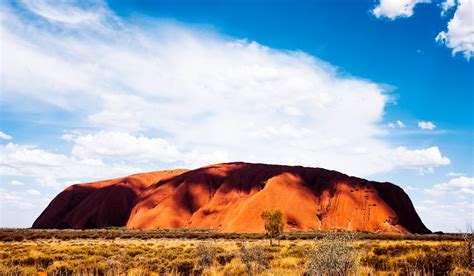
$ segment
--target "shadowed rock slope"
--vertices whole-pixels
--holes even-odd
[[[285,231],[298,230],[339,229],[366,231],[389,234],[410,233],[429,233],[417,214],[407,194],[395,184],[374,182],[319,168],[241,163],[227,163],[208,166],[191,171],[182,170],[162,171],[133,175],[123,178],[84,184],[78,184],[68,187],[54,199],[33,224],[33,228],[101,228],[111,226],[123,226],[142,229],[157,228],[210,228],[224,232],[264,232],[264,224],[260,216],[262,211],[270,209],[281,209],[285,225]]]

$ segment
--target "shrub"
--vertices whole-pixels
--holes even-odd
[[[245,265],[238,261],[238,259],[233,259],[232,261],[224,266],[223,272],[225,276],[234,276],[234,275],[238,276],[242,276],[247,274]]]
[[[169,262],[168,266],[170,271],[174,271],[180,273],[182,273],[188,275],[192,273],[194,266],[194,260],[191,258],[177,258]]]
[[[143,252],[142,249],[138,248],[134,247],[136,248],[131,248],[127,250],[127,254],[131,257],[134,257],[142,253]]]
[[[247,274],[251,275],[253,271],[254,272],[259,273],[270,267],[270,259],[264,247],[259,245],[247,248],[244,244],[240,249],[240,255],[242,262],[245,266]]]
[[[414,246],[407,246],[403,250],[404,254],[399,254],[395,257],[388,251],[383,251],[384,255],[374,255],[375,252],[381,253],[379,250],[374,250],[370,253],[362,258],[362,263],[371,267],[378,271],[388,271],[397,272],[409,275],[423,273],[446,274],[454,270],[454,262],[456,254],[456,247],[437,246],[425,248],[422,246],[412,247]]]
[[[293,269],[297,268],[300,264],[300,260],[298,258],[292,257],[285,257],[285,258],[274,260],[273,263],[272,267],[275,268],[289,269]]]
[[[23,241],[25,238],[22,236],[15,236],[14,239],[15,241],[20,242],[18,241]]]
[[[106,264],[109,270],[111,270],[116,273],[117,272],[122,270],[122,264],[119,259],[114,256],[115,257],[110,258],[106,260]]]
[[[370,254],[366,256],[365,256],[361,259],[361,263],[378,271],[385,271],[388,267],[388,259],[386,256],[382,255],[376,255]]]
[[[429,272],[433,272],[437,274],[446,274],[451,271],[453,270],[453,259],[451,255],[450,254],[446,254],[435,252],[431,253],[433,254],[426,255],[427,261],[426,259],[427,264],[428,262],[427,269]]]
[[[158,258],[154,258],[149,260],[148,262],[148,266],[150,270],[164,274],[166,270],[170,267],[169,262],[168,260],[162,257]]]
[[[295,257],[302,258],[306,257],[306,252],[307,248],[305,246],[291,245],[290,246],[287,250],[287,255],[290,256]]]
[[[49,266],[47,270],[48,274],[50,273],[55,274],[72,274],[73,270],[73,269],[69,263],[62,261],[56,261],[50,266]]]
[[[197,266],[201,269],[206,269],[212,266],[217,254],[217,250],[214,246],[209,243],[201,243],[197,246],[196,250],[197,258]]]
[[[226,264],[231,262],[236,256],[236,254],[231,252],[227,253],[228,252],[225,252],[217,254],[216,258],[217,262],[221,265],[226,265]]]
[[[327,232],[316,244],[316,246],[308,248],[307,253],[307,265],[305,274],[312,275],[320,273],[329,275],[333,274],[346,275],[357,270],[358,262],[358,254],[353,244],[354,238],[350,233],[339,233]]]

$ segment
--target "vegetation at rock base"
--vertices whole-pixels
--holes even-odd
[[[265,238],[265,233],[226,233],[218,232],[208,229],[189,229],[185,228],[179,229],[151,229],[147,230],[137,229],[130,229],[115,227],[114,228],[92,229],[83,230],[73,229],[64,229],[60,230],[52,229],[18,229],[10,228],[0,229],[0,241],[8,242],[11,241],[21,241],[28,240],[32,241],[40,239],[55,239],[60,240],[83,239],[160,239],[164,238],[169,239],[181,239],[204,240],[220,239],[237,240],[260,240]],[[462,233],[456,234],[424,234],[402,235],[384,235],[368,232],[356,232],[356,240],[393,240],[406,241],[410,240],[423,241],[463,241],[464,237]],[[282,233],[280,237],[283,240],[311,240],[323,238],[327,231],[317,231],[294,231]]]
[[[317,239],[282,239],[281,244],[270,246],[264,236],[249,238],[210,238],[207,232],[207,238],[192,238],[197,233],[187,232],[191,237],[167,238],[148,238],[147,231],[136,232],[131,230],[119,229],[82,231],[68,230],[11,230],[0,230],[0,275],[37,275],[39,271],[52,275],[130,275],[314,275],[314,271],[325,271],[346,273],[356,275],[396,274],[402,275],[427,274],[445,275],[443,274],[473,275],[466,262],[466,244],[460,235],[446,236],[450,239],[443,240],[438,236],[431,240],[418,240],[395,238],[383,240],[362,238],[357,234],[342,232],[318,232]],[[134,237],[114,237],[120,231],[122,236],[130,235]],[[326,261],[321,260],[320,256],[327,256]],[[22,238],[12,238],[15,231],[17,236]],[[42,235],[49,232],[49,238]]]

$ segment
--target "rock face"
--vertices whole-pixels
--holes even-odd
[[[112,226],[124,226],[127,222],[131,211],[137,202],[138,196],[151,185],[161,180],[173,177],[187,171],[185,170],[175,170],[171,171],[162,171],[131,175],[127,177],[97,182],[72,185],[56,196],[34,223],[32,228],[56,228],[60,229],[69,228],[83,229],[98,228],[102,228]]]
[[[282,211],[286,231],[297,230],[340,229],[366,231],[389,234],[410,233],[430,233],[418,216],[407,194],[395,184],[374,182],[319,168],[311,168],[260,164],[238,163],[226,163],[213,165],[190,171],[182,170],[162,171],[133,175],[123,178],[84,184],[77,184],[67,188],[54,199],[33,224],[33,228],[101,228],[109,226],[125,226],[129,228],[210,228],[224,232],[264,232],[264,224],[260,216],[263,210],[278,209]]]

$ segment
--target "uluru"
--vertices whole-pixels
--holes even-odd
[[[391,183],[384,183],[371,181],[320,168],[259,164],[237,162],[212,165],[192,170],[178,169],[137,174],[115,179],[74,185],[68,187],[55,197],[33,224],[32,228],[84,229],[109,227],[113,226],[140,229],[204,228],[222,232],[251,233],[264,232],[264,223],[260,216],[264,210],[277,209],[283,212],[284,231],[321,230],[338,229],[390,234],[430,233],[417,214],[409,197],[401,188]]]

